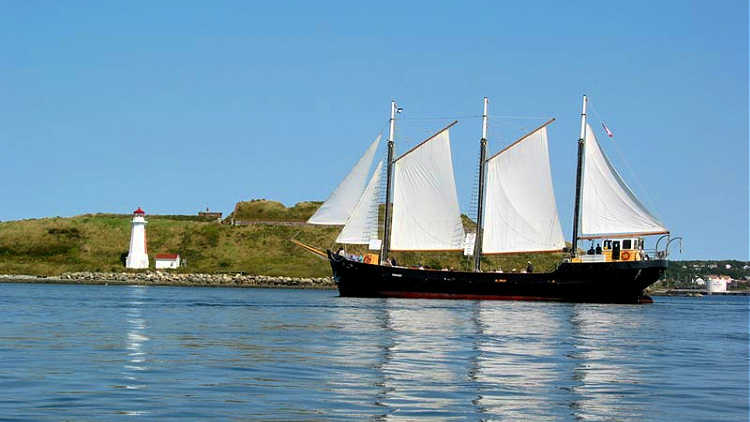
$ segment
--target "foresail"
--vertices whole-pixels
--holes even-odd
[[[450,145],[449,132],[447,128],[400,157],[395,162],[392,228],[390,250],[463,250],[464,235],[454,177]]]
[[[366,185],[368,176],[381,136],[378,136],[348,174],[328,198],[308,221],[309,224],[328,225],[343,225],[346,223],[361,197]]]
[[[484,211],[484,228],[482,242],[482,252],[487,254],[498,253],[533,252],[563,250],[565,243],[555,201],[550,168],[546,127],[542,127],[487,161],[486,197]]]
[[[380,183],[382,164],[380,160],[365,190],[346,224],[336,240],[337,243],[348,244],[369,244],[370,240],[377,237],[378,205],[379,187]]]
[[[669,233],[668,229],[652,215],[638,199],[617,172],[609,160],[604,154],[590,126],[586,125],[586,132],[583,174],[581,228],[581,238],[590,238],[610,236],[644,235]]]

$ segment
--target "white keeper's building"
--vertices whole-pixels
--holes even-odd
[[[181,263],[181,257],[177,254],[157,254],[155,257],[155,269],[175,269],[179,267]]]

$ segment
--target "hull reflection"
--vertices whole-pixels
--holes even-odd
[[[382,394],[376,403],[387,410],[380,419],[387,420],[438,419],[445,420],[455,419],[463,420],[477,413],[475,398],[478,394],[474,381],[476,356],[465,347],[472,344],[477,337],[472,334],[477,329],[472,313],[466,309],[453,306],[453,302],[436,301],[429,306],[416,305],[412,300],[387,299],[383,308],[383,335],[387,339],[382,367],[378,368],[383,387]]]
[[[648,319],[641,313],[623,312],[624,308],[618,307],[587,306],[576,308],[571,323],[574,332],[575,350],[571,357],[575,362],[573,381],[573,388],[577,398],[573,404],[575,417],[585,420],[643,420],[658,413],[658,409],[650,409],[644,406],[645,399],[654,392],[647,389],[649,384],[654,382],[655,371],[650,366],[649,350],[658,345],[658,339],[648,339],[638,338],[638,333],[648,328],[652,332],[654,327],[646,327],[659,323]]]
[[[546,421],[558,420],[561,412],[566,412],[572,397],[569,381],[573,370],[572,364],[557,357],[569,354],[572,349],[568,334],[569,330],[568,317],[571,305],[562,304],[554,306],[531,303],[514,303],[480,302],[479,310],[480,337],[478,367],[476,381],[480,386],[480,395],[476,398],[484,412],[490,415],[501,416],[503,420],[527,420]]]

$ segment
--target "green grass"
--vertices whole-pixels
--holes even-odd
[[[148,250],[151,258],[158,253],[179,253],[189,264],[178,271],[187,272],[200,272],[233,271],[267,275],[306,276],[322,277],[331,275],[328,264],[288,241],[297,232],[297,238],[312,244],[331,243],[336,235],[336,229],[324,227],[297,227],[257,225],[253,226],[231,226],[166,216],[147,216]],[[66,218],[50,218],[0,223],[0,273],[15,274],[52,275],[75,271],[124,271],[121,258],[128,253],[131,215],[98,214]]]
[[[177,272],[239,272],[277,276],[306,277],[330,277],[330,268],[327,262],[290,242],[292,238],[320,249],[334,249],[340,227],[298,225],[294,226],[274,225],[259,225],[239,226],[221,225],[204,218],[191,216],[147,216],[148,251],[151,258],[158,253],[177,253],[187,260],[187,265]],[[87,214],[70,218],[51,218],[6,222],[0,223],[0,274],[60,275],[65,272],[86,271],[124,271],[123,261],[129,246],[131,215],[103,214]],[[237,204],[238,219],[262,221],[306,221],[321,203],[304,202],[288,208],[278,202],[258,200]],[[400,265],[427,265],[433,268],[473,269],[473,259],[465,257],[459,252],[424,253],[409,252],[392,252]],[[520,254],[483,258],[483,268],[489,271],[501,267],[506,271],[525,268],[527,260],[532,260],[537,271],[549,269],[562,258],[562,254]],[[358,254],[367,252],[365,245],[348,247],[348,252]],[[464,223],[467,227],[474,224],[466,218]]]
[[[302,202],[298,203],[292,207],[288,208],[279,202],[260,199],[244,202],[239,202],[236,206],[235,210],[227,217],[228,221],[232,219],[246,221],[280,221],[303,222],[308,220],[323,202]]]

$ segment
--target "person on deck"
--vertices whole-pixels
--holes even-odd
[[[595,252],[597,255],[601,255],[602,253],[602,249],[600,245],[600,244],[597,243],[596,250],[595,248]]]
[[[533,267],[531,262],[529,261],[527,261],[527,265],[526,270],[527,273],[533,273]]]

